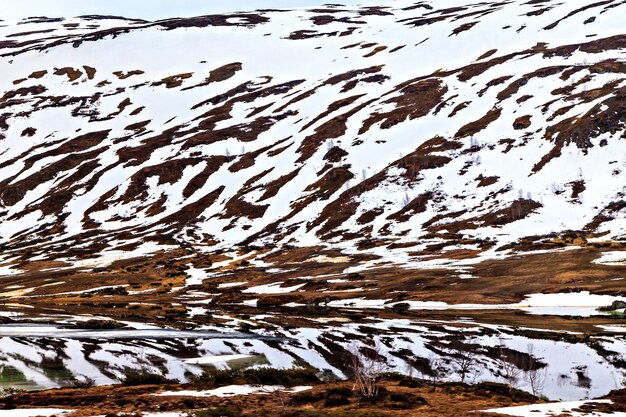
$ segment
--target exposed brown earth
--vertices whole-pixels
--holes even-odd
[[[196,409],[219,407],[241,410],[243,416],[270,416],[293,415],[299,411],[324,411],[330,416],[344,412],[362,413],[346,415],[367,416],[416,416],[420,417],[451,416],[487,416],[492,414],[479,412],[484,409],[526,404],[533,401],[532,396],[517,392],[509,394],[504,386],[479,385],[474,387],[461,384],[442,384],[433,388],[425,381],[416,381],[417,386],[410,388],[402,385],[407,381],[385,381],[380,385],[389,393],[386,399],[371,402],[360,400],[358,392],[352,392],[352,383],[325,384],[316,386],[305,394],[274,393],[263,395],[236,396],[228,398],[210,397],[159,397],[152,394],[181,388],[176,385],[124,387],[118,386],[77,389],[66,389],[18,394],[0,400],[4,407],[51,407],[76,409],[71,417],[89,417],[95,414],[117,413],[189,411]],[[619,401],[620,397],[617,392],[614,396],[616,403],[610,409],[616,411],[624,411],[624,405]],[[340,393],[331,398],[328,393]]]

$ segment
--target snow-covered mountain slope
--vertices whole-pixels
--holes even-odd
[[[238,246],[261,249],[320,245],[352,253],[363,251],[400,264],[418,261],[437,251],[465,257],[493,256],[527,243],[543,241],[557,247],[563,233],[580,242],[617,246],[625,239],[626,115],[626,1],[541,0],[467,3],[455,0],[427,2],[397,1],[378,7],[326,6],[315,9],[271,10],[150,22],[103,16],[60,19],[33,18],[17,22],[0,22],[0,266],[2,274],[14,273],[17,263],[105,256],[128,257],[167,248],[193,248],[207,252]]]

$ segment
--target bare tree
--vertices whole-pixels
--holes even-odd
[[[463,343],[459,341],[454,342],[451,346],[455,351],[454,355],[451,358],[452,363],[463,384],[469,376],[471,376],[476,370],[476,366],[478,353],[476,347],[478,346],[470,340],[468,343]]]
[[[432,386],[432,390],[435,390],[436,386],[443,377],[445,370],[442,359],[433,353],[431,353],[428,358],[430,369],[430,373],[428,376],[430,380]]]
[[[555,182],[552,182],[550,186],[551,190],[553,194],[558,195],[564,192],[562,185]]]
[[[529,383],[533,395],[537,396],[541,395],[545,385],[547,374],[547,366],[546,366],[535,358],[535,346],[530,342],[527,346],[527,362],[524,372],[526,381]]]
[[[405,194],[403,198],[402,203],[403,206],[407,206],[411,201],[411,199],[409,197],[407,192],[405,192]]]
[[[354,382],[353,390],[358,390],[363,397],[368,398],[376,398],[379,393],[379,385],[383,378],[384,374],[389,369],[383,359],[382,350],[380,345],[377,342],[374,347],[366,350],[360,349],[356,345],[352,345],[349,350],[351,357]]]
[[[511,360],[509,352],[502,341],[500,341],[497,360],[498,361],[499,369],[510,391],[512,391],[518,386],[520,378],[522,374],[522,370],[515,365]]]
[[[277,396],[281,405],[282,409],[286,409],[286,399],[287,399],[284,386],[267,386],[258,384],[258,388],[262,393],[271,395],[274,394]]]
[[[416,370],[416,366],[415,368],[416,363],[415,359],[411,356],[409,356],[405,358],[406,365],[405,366],[405,375],[410,378],[414,378]]]

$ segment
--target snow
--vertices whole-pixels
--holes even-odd
[[[424,212],[413,215],[408,222],[391,224],[391,231],[403,242],[421,242],[422,224],[444,209],[450,213],[468,210],[459,220],[509,206],[520,190],[544,205],[526,219],[498,227],[481,227],[461,231],[470,237],[495,239],[504,244],[527,235],[583,227],[622,190],[624,175],[612,173],[620,166],[606,163],[610,156],[624,154],[624,144],[614,135],[604,135],[608,146],[590,148],[585,156],[573,144],[564,147],[559,158],[554,159],[536,174],[530,169],[552,144],[538,137],[523,143],[522,133],[511,128],[512,119],[529,113],[540,137],[546,126],[587,110],[603,98],[587,103],[577,102],[574,108],[548,122],[549,115],[567,102],[566,97],[551,94],[554,89],[591,75],[590,79],[577,90],[597,88],[614,79],[615,75],[581,71],[562,81],[559,74],[529,80],[514,96],[501,102],[502,116],[474,137],[482,147],[477,154],[452,151],[439,153],[454,159],[444,166],[420,171],[418,181],[408,183],[400,177],[404,170],[389,165],[435,135],[452,136],[458,128],[478,118],[491,109],[502,86],[490,87],[480,98],[476,92],[494,78],[511,74],[511,81],[530,71],[550,65],[576,65],[616,58],[614,50],[593,54],[577,51],[569,57],[520,56],[489,68],[466,83],[455,75],[441,76],[448,89],[449,106],[440,111],[383,129],[378,125],[359,135],[360,126],[373,113],[393,109],[395,105],[381,101],[380,97],[395,97],[392,86],[439,69],[454,69],[474,61],[480,53],[496,47],[498,57],[546,42],[551,46],[588,41],[587,35],[595,33],[604,37],[622,33],[619,10],[598,14],[596,8],[587,12],[598,20],[582,27],[578,14],[549,31],[542,28],[586,3],[582,0],[560,3],[540,16],[525,15],[534,8],[520,0],[491,10],[487,4],[472,6],[487,12],[472,29],[450,38],[451,31],[468,18],[452,19],[418,27],[402,24],[403,20],[423,17],[425,10],[401,10],[412,2],[404,0],[388,4],[396,16],[360,16],[368,22],[352,35],[293,41],[287,38],[291,32],[312,27],[304,8],[286,12],[265,12],[269,22],[251,28],[213,27],[164,30],[141,23],[120,20],[96,21],[100,28],[116,27],[144,28],[119,36],[81,44],[78,49],[65,44],[46,50],[46,68],[88,64],[98,69],[95,79],[71,83],[50,73],[39,80],[26,80],[22,85],[40,83],[49,89],[49,94],[85,96],[105,92],[93,106],[103,115],[114,113],[123,97],[132,100],[132,108],[146,107],[138,116],[130,116],[130,109],[109,120],[93,122],[94,128],[111,128],[110,138],[100,144],[105,148],[96,159],[105,170],[92,172],[77,182],[83,187],[63,209],[68,214],[65,231],[52,241],[84,232],[83,218],[87,209],[105,193],[114,192],[105,208],[88,213],[104,232],[112,234],[144,225],[148,216],[151,234],[162,232],[158,222],[223,185],[224,190],[218,201],[204,211],[194,230],[217,237],[220,243],[213,248],[227,248],[289,214],[293,205],[312,193],[307,187],[318,180],[327,146],[323,146],[301,165],[297,150],[306,136],[347,109],[336,110],[306,128],[301,128],[335,100],[361,94],[350,108],[375,100],[347,120],[345,135],[328,140],[349,152],[343,161],[360,179],[384,171],[386,179],[372,189],[354,198],[359,204],[356,214],[341,226],[352,233],[363,228],[355,220],[367,209],[382,207],[385,212],[372,223],[374,237],[385,227],[387,215],[402,209],[405,194],[411,198],[432,189],[443,195],[446,204],[431,202]],[[244,146],[247,153],[269,148],[258,155],[253,166],[234,172],[227,162],[201,187],[184,200],[181,191],[207,165],[204,160],[185,166],[178,181],[160,184],[156,175],[146,177],[147,195],[142,201],[122,202],[121,198],[129,188],[129,179],[141,169],[182,157],[223,155],[228,148],[235,157],[244,144],[233,137],[186,148],[187,133],[151,153],[141,165],[119,164],[119,151],[149,141],[151,134],[132,136],[122,141],[115,139],[129,134],[123,128],[131,123],[150,119],[149,129],[158,132],[170,126],[169,120],[191,127],[211,105],[192,110],[196,103],[248,82],[264,87],[301,78],[306,80],[288,94],[263,97],[252,103],[236,102],[229,119],[219,121],[218,128],[226,128],[250,121],[248,115],[253,109],[266,104],[272,105],[259,115],[269,115],[296,94],[315,89],[316,93],[286,108],[299,111],[298,120],[284,119]],[[80,117],[70,117],[67,107],[37,110],[28,117],[13,117],[0,148],[3,160],[16,157],[18,161],[0,169],[0,178],[24,179],[60,157],[47,156],[25,170],[24,154],[34,155],[57,149],[86,124]],[[249,192],[239,193],[248,180],[270,168],[274,169],[254,184],[260,186],[291,172],[296,167],[300,169],[296,178],[283,186],[275,196],[263,202],[270,205],[260,220],[222,218],[224,202],[237,195],[254,205],[264,189],[251,186]],[[32,224],[55,221],[36,209],[20,218],[21,214],[78,169],[74,169],[39,184],[3,216],[3,241],[18,233],[32,231]],[[306,224],[344,191],[343,187],[325,200],[312,201],[283,226],[295,226],[282,242],[294,239],[303,246],[323,243],[315,234],[320,228],[307,229]],[[244,68],[229,80],[189,90],[149,85],[164,77],[181,73],[193,73],[182,87],[198,84],[215,66],[241,61]],[[342,93],[340,85],[321,85],[324,77],[372,65],[384,65],[382,73],[391,79],[381,83],[358,83],[352,91]],[[169,247],[143,242],[138,250],[122,253],[107,249],[95,260],[68,260],[78,267],[106,266],[113,260],[149,254]],[[342,49],[346,44],[373,39],[390,48],[406,43],[406,39],[427,39],[422,43],[364,58],[361,48]],[[407,252],[434,242],[419,243],[414,249],[372,249],[365,252],[383,255],[383,260],[419,267],[438,263],[411,258]],[[11,73],[21,78],[41,66],[40,53],[34,50],[11,58]],[[577,200],[550,192],[552,183],[562,187],[582,177],[587,189]],[[32,124],[38,127],[37,137],[50,138],[42,149],[30,149],[28,142],[18,138],[21,131]],[[187,285],[196,285],[214,273],[189,267]],[[611,233],[605,239],[614,238],[624,226],[624,219],[616,218],[600,226]],[[480,174],[497,176],[501,179],[492,186],[476,188],[472,180]],[[23,28],[55,27],[59,34],[88,32],[82,25],[73,33],[55,24],[24,23]],[[145,73],[122,80],[111,78],[112,71],[140,69]],[[505,156],[497,141],[502,137],[512,137],[516,144]],[[163,212],[147,216],[146,206],[164,198]],[[321,255],[310,259],[320,262],[346,262],[350,257]],[[466,101],[471,103],[454,117],[448,117],[451,107]],[[506,184],[512,186],[493,202],[488,197]],[[334,22],[324,26],[323,30],[344,30],[346,25]],[[493,249],[480,254],[481,259],[504,256]],[[501,28],[504,20],[514,27],[526,26],[522,32]],[[184,48],[180,46],[213,44],[211,50]],[[510,103],[527,92],[534,96],[523,103]],[[102,89],[95,86],[106,77],[115,83]],[[356,10],[350,7],[336,16],[352,17]],[[289,144],[281,154],[270,156],[267,152]],[[442,250],[471,249],[468,245],[451,245]],[[147,44],[160,44],[159,54],[143,46]],[[104,52],[113,50],[118,58],[112,63]],[[195,245],[196,240],[181,233],[178,237]],[[9,76],[0,87],[14,89]],[[15,107],[25,111],[32,107],[30,102]],[[183,15],[195,8],[179,6]],[[465,164],[470,162],[465,175],[458,174]],[[93,187],[87,190],[88,180],[98,179]],[[110,5],[130,12],[135,8]],[[11,23],[3,32],[9,34],[14,27]],[[85,23],[79,17],[66,22]],[[457,267],[471,260],[456,261]],[[354,252],[354,242],[346,247]],[[117,95],[116,87],[126,88]],[[278,145],[277,138],[288,140]]]
[[[32,16],[32,11],[37,10],[39,15],[53,17],[59,16],[102,15],[110,15],[146,19],[165,19],[174,16],[188,17],[208,14],[250,10],[267,7],[267,3],[259,0],[230,0],[226,2],[207,2],[203,0],[187,0],[182,3],[173,3],[168,0],[135,0],[131,2],[123,0],[108,0],[106,5],[96,2],[85,2],[81,0],[56,0],[53,6],[47,0],[25,0],[19,3],[8,0],[0,0],[0,6],[3,10],[2,18],[9,21],[26,18]],[[324,0],[273,0],[272,8],[314,7],[325,4]],[[377,4],[382,0],[343,0],[341,4]]]
[[[218,289],[228,288],[240,286],[244,285],[248,282],[246,281],[242,281],[244,282],[239,282],[223,283],[218,285]]]
[[[242,291],[242,293],[261,294],[283,294],[293,292],[307,284],[298,284],[293,286],[287,287],[280,287],[285,282],[278,282],[276,283],[256,286],[248,288]]]
[[[258,299],[253,299],[249,300],[244,300],[242,304],[250,307],[257,307]]]
[[[161,413],[143,413],[143,417],[185,417],[189,415],[186,413],[172,412],[165,412]]]
[[[207,275],[204,269],[195,268],[191,265],[188,265],[188,269],[184,272],[190,277],[185,281],[185,286],[196,285],[200,285]]]
[[[398,303],[389,303],[390,299],[368,299],[362,298],[335,300],[328,303],[328,307],[365,308],[390,308],[397,304],[407,304],[411,310],[438,310],[442,309],[459,310],[465,310],[516,309],[524,311],[530,314],[545,315],[556,315],[589,317],[587,316],[606,314],[597,310],[598,307],[606,306],[617,300],[623,300],[623,297],[616,296],[592,294],[588,291],[547,294],[529,294],[522,302],[515,304],[448,304],[444,302],[432,301],[415,301],[409,300]],[[287,304],[295,307],[299,304]]]
[[[264,395],[279,391],[294,393],[309,390],[313,387],[307,386],[301,386],[290,388],[288,389],[282,386],[250,385],[230,385],[211,390],[203,391],[172,391],[154,394],[160,396],[178,396],[201,397],[213,396],[222,397],[228,397],[240,395],[246,395],[259,394]]]
[[[72,412],[71,410],[55,409],[14,409],[12,410],[0,410],[0,417],[46,417],[59,416],[64,416]]]
[[[605,331],[609,332],[622,333],[626,333],[626,325],[597,325],[596,327],[600,328]]]
[[[24,313],[11,311],[0,311],[0,317],[19,317],[24,315]]]
[[[308,260],[311,262],[315,262],[322,263],[326,262],[335,263],[341,263],[350,262],[351,258],[343,256],[335,257],[331,257],[324,255],[319,255]]]
[[[592,294],[588,291],[582,291],[578,292],[574,292],[549,294],[534,294],[528,295],[526,299],[519,304],[523,305],[527,305],[530,307],[597,307],[610,305],[614,301],[622,299],[623,297],[616,296]]]
[[[563,414],[566,414],[573,417],[581,417],[590,415],[584,412],[575,412],[574,410],[586,404],[591,404],[610,403],[610,400],[597,400],[595,401],[578,401],[558,403],[539,404],[533,405],[510,407],[485,410],[483,411],[500,414],[504,414],[512,416],[528,417],[546,417]],[[626,417],[626,413],[622,412],[605,413],[593,412],[592,415],[598,417]]]
[[[234,355],[227,355],[209,356],[197,358],[193,358],[184,360],[185,363],[197,365],[202,365],[220,363],[224,363],[236,360],[252,358],[252,355],[246,355],[236,354]]]
[[[90,379],[99,385],[105,385],[112,384],[116,382],[102,373],[99,369],[85,358],[85,353],[80,342],[75,340],[68,340],[66,343],[66,347],[65,351],[68,357],[63,360],[65,366],[77,379],[82,380]]]
[[[593,261],[595,263],[605,265],[621,266],[626,264],[626,252],[622,251],[612,251],[608,252],[602,252],[600,258]]]
[[[208,311],[207,309],[200,307],[189,307],[188,309],[188,313],[189,317],[193,317],[199,315],[203,315],[207,313]]]
[[[47,361],[59,358],[69,373],[77,380],[93,379],[98,384],[108,384],[122,378],[130,368],[162,373],[169,378],[187,381],[189,374],[200,374],[204,365],[228,370],[235,360],[254,367],[264,366],[281,369],[292,368],[302,361],[319,370],[329,370],[339,377],[346,376],[327,361],[330,340],[348,350],[353,343],[376,343],[388,359],[389,371],[407,372],[411,365],[394,353],[402,350],[411,351],[417,357],[428,358],[434,355],[445,360],[455,353],[444,348],[436,352],[430,349],[432,339],[446,340],[451,334],[460,334],[469,343],[493,347],[504,345],[513,350],[524,353],[532,344],[536,359],[548,364],[544,394],[552,399],[577,400],[604,396],[623,379],[624,370],[615,365],[626,358],[624,333],[606,331],[583,342],[576,342],[571,339],[556,340],[548,335],[551,331],[535,329],[525,332],[506,326],[483,324],[462,320],[458,322],[425,320],[366,318],[362,323],[344,319],[318,318],[316,326],[284,329],[279,327],[255,335],[236,333],[241,324],[262,324],[266,316],[260,315],[244,320],[215,315],[225,321],[217,327],[194,332],[167,330],[145,332],[140,330],[123,331],[118,338],[116,331],[91,334],[61,333],[52,328],[37,335],[33,329],[24,328],[0,339],[0,358],[6,366],[11,366],[23,373],[28,382],[40,388],[56,388],[63,382],[49,379],[43,371]],[[499,364],[488,355],[478,354],[476,366],[482,371],[471,376],[477,381],[500,381]],[[446,380],[457,381],[458,375],[450,362],[446,362]],[[525,381],[520,380],[520,389],[530,390]],[[262,338],[263,334],[272,335],[270,341]],[[602,356],[597,353],[600,346],[604,352]],[[196,357],[189,358],[189,352],[195,352]]]

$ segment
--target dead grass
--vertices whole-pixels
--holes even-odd
[[[76,409],[71,417],[87,417],[96,414],[119,413],[187,411],[219,407],[224,410],[231,410],[238,416],[260,416],[363,417],[389,416],[440,417],[480,417],[488,415],[477,411],[483,409],[526,404],[522,399],[528,400],[527,396],[516,399],[502,390],[487,385],[471,386],[459,384],[444,384],[434,388],[418,383],[417,387],[410,388],[397,381],[384,381],[381,386],[385,394],[377,400],[365,402],[353,391],[350,383],[320,384],[309,391],[297,394],[275,393],[224,398],[214,397],[159,397],[151,394],[162,391],[178,389],[177,385],[110,386],[72,389],[68,388],[46,391],[21,393],[0,400],[1,405],[13,407],[54,407]]]

